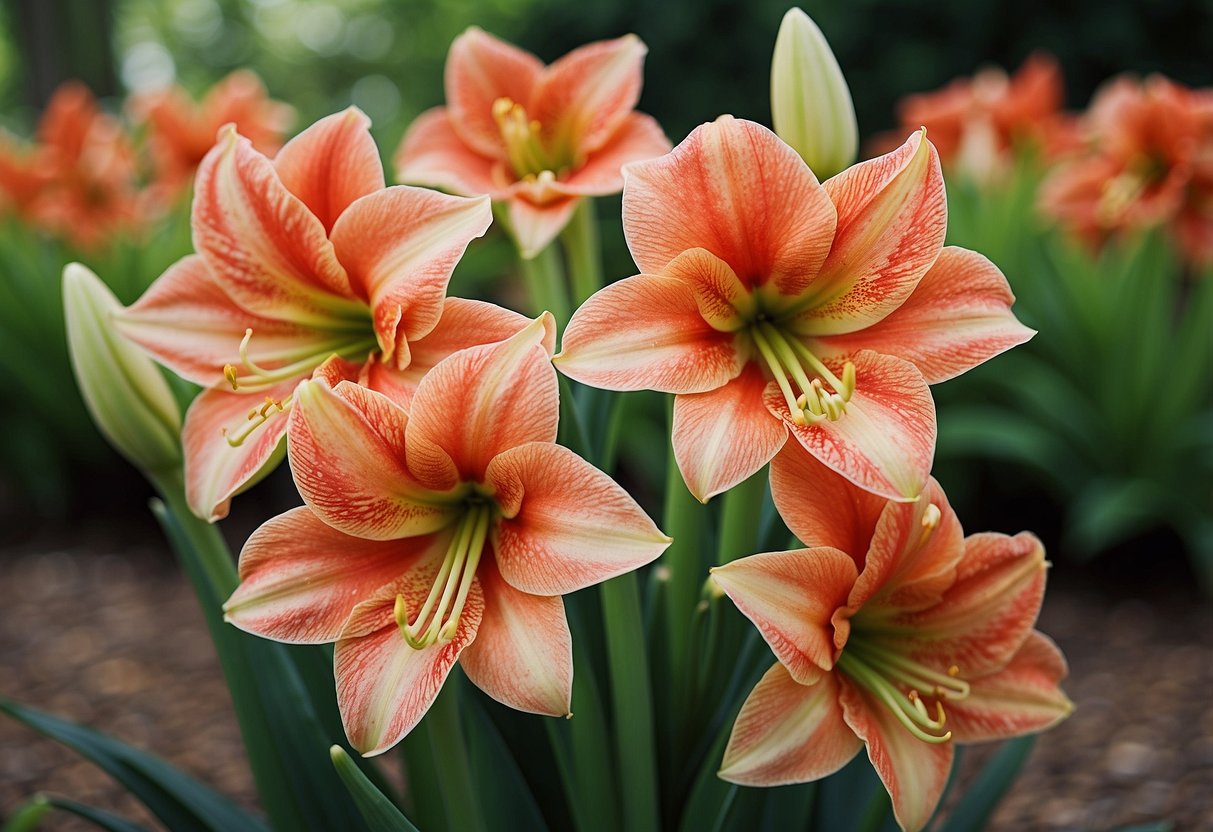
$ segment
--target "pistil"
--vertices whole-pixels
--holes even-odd
[[[848,360],[844,365],[841,380],[805,345],[795,338],[790,338],[770,322],[762,321],[753,325],[750,330],[755,345],[783,394],[793,421],[801,425],[827,420],[836,421],[843,416],[856,387],[856,374],[854,364]]]

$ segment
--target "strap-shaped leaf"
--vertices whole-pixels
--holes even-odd
[[[940,829],[940,832],[964,832],[968,830],[983,829],[1001,800],[1013,784],[1027,760],[1035,742],[1034,735],[1010,740],[1003,745],[982,770],[976,779],[967,789]]]
[[[331,759],[334,767],[365,820],[371,832],[419,832],[416,828],[400,811],[366,776],[341,746],[333,745],[330,750]]]
[[[104,810],[76,802],[66,798],[49,795],[46,799],[50,806],[76,815],[88,821],[107,832],[148,832],[146,827]]]

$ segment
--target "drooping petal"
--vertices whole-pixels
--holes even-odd
[[[854,333],[822,337],[815,341],[820,356],[847,356],[865,348],[902,358],[916,365],[931,385],[956,376],[1006,350],[1030,339],[1035,332],[1018,322],[1011,310],[1014,298],[1005,278],[997,267],[982,255],[966,249],[948,246],[944,248],[939,257],[904,303],[878,323]]]
[[[1046,635],[1033,631],[1003,670],[972,680],[970,695],[965,699],[947,703],[948,724],[959,742],[975,742],[1012,737],[1045,730],[1070,714],[1074,706],[1060,689],[1059,683],[1067,674],[1066,661],[1058,648]]]
[[[434,536],[428,536],[389,541],[371,541],[349,536],[325,523],[305,505],[268,520],[246,542],[240,554],[240,585],[224,606],[225,620],[248,632],[279,641],[294,643],[324,643],[336,640],[354,607],[375,594],[376,590],[402,576],[420,558],[433,554]]]
[[[784,444],[788,435],[786,428],[765,409],[763,397],[767,383],[758,367],[751,363],[734,379],[722,387],[705,393],[679,395],[675,398],[672,431],[673,451],[685,482],[691,493],[702,502],[731,488],[754,474],[774,456]]]
[[[853,332],[876,323],[902,304],[937,258],[943,245],[947,216],[943,179],[936,150],[920,131],[913,134],[898,150],[853,166],[823,184],[838,212],[837,229],[832,249],[799,314],[796,326],[802,332],[820,335]]]
[[[452,127],[465,143],[480,154],[491,158],[506,159],[506,153],[500,129],[493,115],[493,104],[502,97],[524,106],[529,102],[534,87],[543,69],[543,63],[534,56],[486,33],[477,27],[471,27],[453,41],[448,54],[445,70],[445,90]]]
[[[768,409],[784,421],[795,440],[826,465],[861,487],[892,500],[914,500],[926,484],[933,458],[936,435],[935,407],[930,391],[920,372],[911,364],[900,359],[865,351],[855,356],[857,387],[841,418],[800,425],[791,419],[785,398],[773,382],[768,386],[765,399]]]
[[[838,699],[838,684],[833,674],[820,671],[816,680],[808,684],[797,683],[782,664],[776,663],[762,678],[746,699],[734,724],[719,774],[726,781],[749,786],[773,786],[813,781],[834,773],[856,755],[863,745],[844,721]]]
[[[571,636],[561,597],[532,595],[514,588],[500,576],[493,558],[486,554],[476,573],[484,595],[484,612],[475,641],[466,648],[460,659],[461,665],[471,681],[492,698],[516,710],[553,716],[570,715],[573,669]]]
[[[388,540],[431,533],[451,523],[458,513],[457,495],[435,493],[419,485],[410,474],[406,462],[405,431],[409,420],[404,410],[383,395],[344,380],[333,390],[324,382],[303,382],[296,391],[296,403],[290,418],[288,451],[294,480],[305,501],[324,522],[347,534],[374,540]]]
[[[285,405],[298,383],[298,379],[290,379],[256,394],[244,394],[217,387],[205,390],[197,396],[187,411],[182,432],[182,441],[185,457],[184,475],[187,501],[194,513],[212,523],[228,515],[231,497],[253,484],[275,467],[282,458],[282,442],[289,418],[273,402]],[[266,421],[240,442],[239,437],[260,419],[261,409],[265,410]]]
[[[616,390],[652,389],[671,393],[699,393],[719,388],[740,374],[746,360],[732,334],[716,330],[703,318],[690,283],[672,277],[640,275],[609,284],[581,305],[563,333],[562,351],[554,360],[561,371],[572,378],[595,387]]]
[[[534,201],[521,194],[512,197],[507,201],[510,230],[523,259],[531,259],[548,247],[568,224],[578,204],[578,199],[574,197],[560,197],[540,202]]]
[[[221,132],[218,144],[204,158],[197,174],[192,218],[194,246],[223,290],[244,308],[271,317],[285,318],[322,328],[365,320],[367,313],[364,305],[354,299],[346,273],[337,259],[322,224],[299,198],[286,189],[271,163],[230,127]]]
[[[555,323],[546,312],[506,341],[465,349],[440,362],[422,380],[410,406],[410,419],[406,437],[409,468],[418,481],[435,490],[447,490],[460,481],[483,481],[490,461],[503,451],[531,442],[555,442],[559,412],[558,381],[549,356]]]
[[[591,153],[583,165],[569,174],[567,178],[556,183],[558,189],[569,194],[590,196],[617,193],[623,188],[622,167],[631,163],[655,158],[669,152],[671,144],[657,121],[646,114],[633,112],[627,115],[622,124],[608,142]]]
[[[834,206],[803,160],[764,126],[727,116],[697,128],[668,155],[627,167],[623,201],[624,231],[633,257],[643,273],[659,274],[672,259],[690,248],[704,248],[726,262],[747,286],[770,285],[778,296],[797,297],[813,282],[830,249],[836,220]]]
[[[655,559],[670,543],[630,495],[613,480],[568,449],[552,443],[534,442],[502,451],[489,465],[486,480],[503,515],[493,537],[498,566],[504,579],[519,590],[538,595],[566,594],[637,568]]]
[[[866,745],[869,758],[890,795],[896,820],[905,832],[916,832],[926,825],[938,804],[951,769],[955,749],[951,741],[938,744],[927,743],[912,735],[886,707],[843,677],[840,681],[840,700],[846,722]]]
[[[447,107],[437,107],[426,111],[417,117],[408,129],[394,158],[398,182],[442,188],[466,196],[495,193],[503,189],[503,184],[494,177],[494,171],[504,163],[499,159],[476,152],[456,133]]]
[[[822,672],[833,668],[837,642],[845,642],[845,632],[837,639],[831,620],[837,610],[845,605],[857,575],[855,563],[847,554],[836,549],[820,548],[759,554],[741,558],[711,569],[712,580],[722,588],[742,613],[754,623],[779,660],[797,682],[812,685]]]
[[[398,367],[407,366],[409,355],[407,342],[427,335],[438,322],[451,273],[471,241],[484,234],[493,219],[489,199],[452,196],[413,186],[392,186],[355,201],[341,216],[331,234],[333,246],[357,291],[370,300],[378,342],[386,360],[394,356]]]
[[[273,165],[285,187],[303,202],[321,222],[328,233],[343,211],[357,199],[382,189],[385,184],[382,165],[377,147],[369,131],[370,119],[357,107],[350,107],[343,111],[323,118],[289,141],[274,158]]]

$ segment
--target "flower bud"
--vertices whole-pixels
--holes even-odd
[[[775,43],[771,72],[771,106],[774,131],[800,155],[820,179],[828,178],[849,166],[856,158],[858,143],[857,123],[851,96],[839,65],[820,29],[800,8],[792,8],[785,14]]]
[[[65,266],[63,277],[63,297],[69,352],[79,388],[96,425],[112,445],[135,465],[149,472],[161,472],[181,465],[182,455],[180,440],[182,421],[179,407],[164,376],[154,362],[118,332],[111,317],[124,307],[94,272],[77,262]]]

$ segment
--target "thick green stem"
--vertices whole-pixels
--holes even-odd
[[[717,550],[717,563],[722,565],[738,558],[755,553],[757,545],[762,509],[767,487],[767,471],[765,466],[757,472],[724,495]]]
[[[224,600],[231,595],[239,583],[238,573],[230,551],[217,525],[209,523],[196,516],[186,502],[181,470],[147,474],[177,521],[183,533],[193,544],[201,559],[201,564],[216,596]]]
[[[449,828],[474,832],[485,829],[460,720],[458,678],[449,678],[420,725],[430,734],[430,745],[434,753],[432,762],[440,784]]]
[[[567,256],[574,303],[577,307],[602,287],[603,280],[600,243],[593,201],[587,198],[581,200],[571,220],[562,233],[561,241]]]
[[[883,827],[891,807],[891,802],[888,793],[882,785],[878,785],[873,794],[858,827],[861,832],[877,832]]]
[[[532,259],[519,258],[520,267],[531,299],[532,309],[536,315],[546,310],[553,315],[561,327],[568,322],[571,313],[567,290],[558,252],[554,246],[549,246]]]

